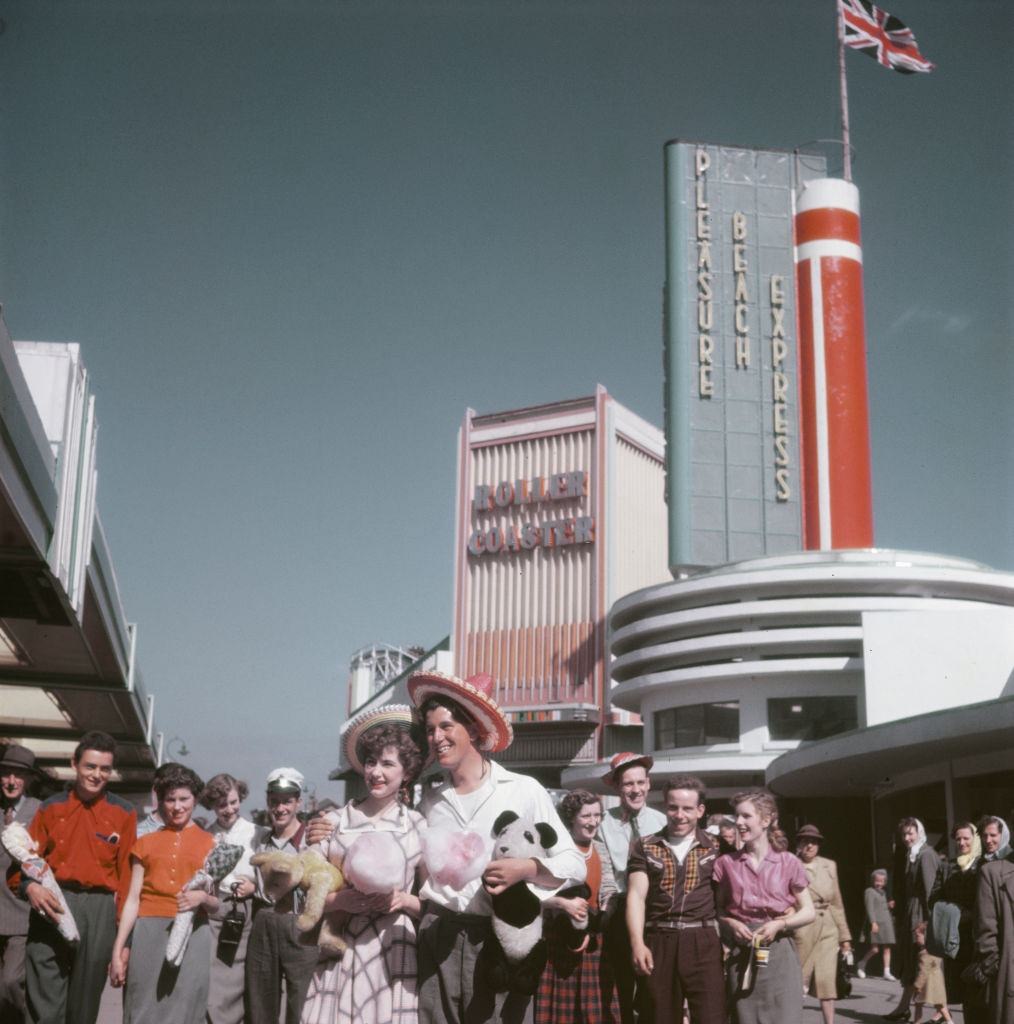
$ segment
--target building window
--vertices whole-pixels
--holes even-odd
[[[655,749],[663,749],[705,746],[714,744],[739,742],[739,701],[728,701],[678,707],[656,712],[654,716]]]
[[[857,702],[854,696],[833,697],[773,698],[767,700],[769,735],[771,740],[817,740],[858,728]]]

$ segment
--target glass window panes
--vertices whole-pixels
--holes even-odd
[[[858,728],[857,701],[854,696],[835,697],[771,698],[767,700],[769,733],[770,740],[817,740]]]
[[[662,710],[654,714],[655,736],[655,749],[662,749],[703,746],[714,744],[739,742],[739,701],[726,701],[684,706]]]

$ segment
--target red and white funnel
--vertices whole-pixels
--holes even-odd
[[[803,532],[805,549],[864,548],[873,546],[871,471],[864,321],[862,261],[858,189],[850,182],[837,179],[820,179],[809,182],[800,196],[795,217],[797,300],[801,412]]]

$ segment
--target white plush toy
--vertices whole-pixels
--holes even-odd
[[[433,827],[425,830],[421,836],[423,859],[430,877],[435,883],[456,890],[464,889],[468,884],[481,876],[490,860],[490,842],[474,831],[458,831],[442,827]]]
[[[46,861],[38,855],[38,846],[23,825],[15,822],[6,826],[0,836],[0,841],[13,860],[19,862],[23,873],[29,880],[40,884],[58,899],[63,911],[57,923],[57,927],[61,935],[70,943],[77,943],[80,939],[80,934],[63,893]]]
[[[388,894],[403,886],[406,872],[406,858],[403,850],[392,833],[381,831],[365,832],[353,842],[341,864],[347,883],[363,894]]]
[[[502,892],[491,895],[493,913],[492,926],[497,943],[487,942],[483,950],[487,981],[495,991],[513,991],[532,995],[537,989],[547,958],[546,946],[543,937],[542,904],[525,882],[517,882]],[[493,825],[493,858],[541,858],[557,843],[558,837],[554,828],[547,823],[519,817],[514,811],[507,810],[499,815]]]

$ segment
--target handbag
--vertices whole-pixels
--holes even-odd
[[[230,909],[222,921],[216,951],[216,958],[230,968],[233,964],[237,954],[246,920],[246,914],[238,902],[234,900]]]
[[[848,973],[848,962],[845,954],[839,951],[837,958],[836,981],[836,999],[842,999],[849,998],[852,993],[852,985]]]

